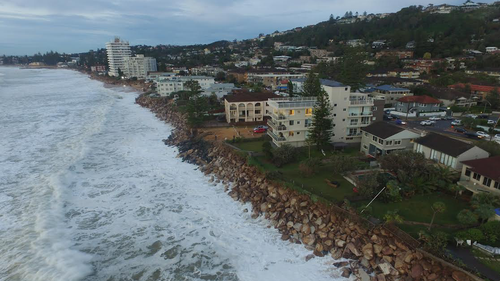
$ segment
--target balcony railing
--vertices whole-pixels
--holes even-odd
[[[285,137],[281,137],[273,133],[273,132],[269,130],[267,131],[268,135],[270,135],[275,141],[279,142],[286,141],[286,138]]]
[[[352,134],[350,134],[348,132],[347,136],[350,137],[357,137],[362,135],[362,133],[360,132]]]
[[[373,105],[373,99],[358,99],[360,100],[355,99],[354,100],[350,100],[350,105]]]
[[[286,131],[287,129],[288,128],[284,125],[279,125],[272,121],[273,120],[268,120],[268,125],[274,129],[272,130],[279,131]]]
[[[286,120],[287,118],[288,117],[282,114],[280,114],[272,113],[272,118],[276,120]]]

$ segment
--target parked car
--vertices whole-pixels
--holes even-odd
[[[395,121],[397,125],[407,125],[407,122],[400,119],[396,119],[396,121]]]
[[[426,120],[422,121],[420,123],[421,126],[429,126],[433,125],[432,121]]]
[[[492,137],[495,139],[496,139],[500,140],[500,134],[497,134]]]
[[[474,132],[466,132],[463,134],[469,138],[480,139],[479,135]]]
[[[445,120],[453,120],[455,119],[451,116],[446,116],[441,119]]]
[[[441,120],[441,118],[439,117],[432,116],[434,117],[430,117],[429,120],[433,121],[437,121]]]
[[[463,128],[455,128],[455,132],[460,133],[465,133],[468,131]]]
[[[254,130],[257,129],[264,128],[262,129],[268,130],[268,126],[264,125],[259,125],[255,127]]]
[[[394,118],[390,115],[384,115],[384,118],[388,120],[392,120]]]
[[[455,120],[451,122],[451,125],[457,126],[461,125],[461,120]]]
[[[265,133],[267,130],[263,128],[254,128],[253,132],[256,133]]]
[[[469,114],[465,115],[465,117],[476,119],[478,116],[474,114]]]
[[[483,119],[488,119],[489,117],[489,115],[485,114],[481,114],[476,117]]]
[[[487,123],[489,125],[493,125],[497,122],[494,120],[488,120]]]
[[[491,136],[485,132],[481,131],[477,131],[476,133],[479,137],[480,138],[488,138]]]

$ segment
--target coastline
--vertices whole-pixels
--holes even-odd
[[[353,275],[363,281],[420,280],[447,280],[464,281],[481,279],[449,263],[410,245],[385,226],[374,226],[358,216],[336,206],[328,206],[319,202],[313,202],[310,197],[270,181],[254,167],[248,166],[245,159],[224,143],[203,140],[203,134],[194,129],[189,129],[182,115],[175,111],[172,104],[166,98],[151,98],[141,94],[136,100],[137,104],[147,108],[155,114],[157,118],[171,125],[175,128],[164,144],[178,147],[180,157],[185,161],[199,166],[201,171],[210,177],[210,182],[222,183],[232,198],[243,203],[248,202],[252,204],[252,218],[263,216],[282,234],[281,239],[294,243],[302,244],[313,253],[305,259],[330,255],[336,260],[343,258],[350,261],[334,262],[332,266],[341,268],[342,276],[347,278]]]

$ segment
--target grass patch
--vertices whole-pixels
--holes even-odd
[[[500,256],[497,256],[493,257],[490,255],[483,252],[482,251],[475,248],[472,248],[472,252],[477,259],[479,261],[486,266],[495,271],[498,273],[500,273],[500,261],[496,261],[488,260],[486,259],[493,258],[500,259]]]
[[[268,141],[262,140],[259,141],[245,142],[236,143],[233,145],[243,150],[247,151],[262,152],[262,145]]]
[[[427,223],[430,223],[433,212],[431,208],[432,204],[438,201],[443,202],[446,206],[446,212],[436,214],[434,224],[446,225],[447,224],[460,224],[456,217],[460,211],[469,207],[467,202],[457,199],[450,195],[439,193],[432,193],[434,194],[417,195],[401,202],[391,203],[385,203],[377,200],[372,203],[372,212],[373,216],[382,219],[387,212],[397,209],[404,220]],[[362,204],[367,204],[368,202],[361,201]]]

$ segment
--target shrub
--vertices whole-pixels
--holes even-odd
[[[466,225],[471,225],[477,223],[478,219],[477,215],[472,212],[472,211],[468,209],[464,209],[457,214],[457,218],[460,223]]]
[[[273,156],[272,161],[273,162],[275,166],[280,167],[287,164],[291,163],[296,160],[297,155],[296,151],[297,149],[291,145],[285,144],[280,147],[276,148],[273,152]]]
[[[282,180],[284,178],[282,173],[279,171],[266,171],[265,177],[269,180]]]
[[[318,170],[318,169],[321,165],[321,160],[317,158],[310,158],[301,162],[299,166],[299,169],[302,175],[306,177],[309,177],[315,174]]]
[[[465,240],[480,241],[484,239],[485,237],[483,233],[480,229],[473,228],[467,230],[461,231],[456,234],[457,238],[463,239]]]
[[[434,253],[441,254],[446,246],[448,242],[448,236],[446,233],[439,231],[434,233],[430,233],[430,234],[424,231],[420,231],[419,234],[419,240],[423,241],[423,246],[424,250]]]
[[[500,221],[491,221],[481,225],[479,229],[483,232],[484,236],[484,242],[492,244],[493,243],[494,243],[500,239]]]
[[[334,172],[339,173],[341,173],[354,170],[357,168],[357,158],[355,157],[343,155],[339,154],[341,155],[335,155],[329,158],[328,161],[331,165],[333,168]]]
[[[273,157],[272,146],[270,142],[269,141],[265,141],[262,146],[262,150],[267,160],[268,159],[272,159]]]

